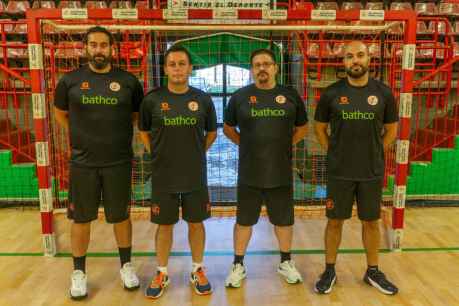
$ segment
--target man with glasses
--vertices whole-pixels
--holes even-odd
[[[253,52],[250,58],[251,70],[255,83],[240,89],[234,93],[230,100],[225,113],[224,134],[239,147],[238,191],[237,218],[234,230],[234,248],[235,254],[230,273],[225,282],[226,287],[240,288],[242,280],[246,277],[246,270],[243,261],[246,250],[252,234],[252,226],[257,224],[262,204],[266,205],[270,222],[274,225],[274,229],[280,248],[281,260],[277,270],[289,284],[302,282],[302,278],[291,259],[291,247],[294,219],[293,191],[292,178],[292,145],[300,141],[305,137],[307,130],[307,115],[303,101],[294,89],[276,84],[276,75],[278,71],[274,53],[267,49],[260,49]]]

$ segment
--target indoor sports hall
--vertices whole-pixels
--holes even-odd
[[[0,7],[0,306],[116,305],[209,306],[459,306],[459,41],[459,0],[407,1],[200,0],[100,1],[3,1]],[[65,214],[69,205],[69,168],[70,146],[67,133],[57,122],[53,111],[55,88],[62,76],[88,62],[83,36],[93,25],[101,25],[110,31],[115,39],[112,64],[135,75],[146,93],[167,83],[163,68],[165,51],[173,45],[185,47],[191,55],[193,71],[188,84],[210,94],[217,114],[217,139],[207,153],[207,174],[212,217],[205,222],[207,231],[204,264],[213,288],[212,295],[197,296],[190,287],[188,275],[191,259],[186,222],[180,221],[174,229],[174,243],[169,263],[170,286],[159,300],[146,299],[144,293],[155,271],[155,225],[150,222],[151,204],[151,160],[145,153],[137,128],[134,128],[130,214],[132,221],[132,261],[140,281],[140,291],[124,291],[120,281],[118,251],[112,228],[106,224],[102,200],[97,221],[92,222],[91,243],[87,255],[89,297],[77,302],[69,299],[69,286],[72,269],[72,251],[70,243],[70,222]],[[399,115],[397,141],[386,151],[380,226],[381,230],[380,266],[401,291],[394,297],[382,294],[361,280],[366,268],[360,223],[355,207],[352,218],[345,223],[336,269],[339,278],[332,293],[325,295],[316,294],[313,288],[324,267],[324,232],[327,221],[325,214],[330,201],[327,195],[327,153],[322,150],[314,132],[314,114],[322,92],[331,84],[346,77],[343,60],[347,43],[355,40],[364,41],[371,57],[369,75],[390,87],[395,98]],[[253,82],[250,54],[260,48],[272,50],[278,66],[277,83],[293,87],[303,99],[308,114],[308,134],[292,148],[293,194],[295,209],[292,257],[304,281],[294,285],[287,284],[276,272],[279,256],[278,244],[265,210],[256,226],[246,254],[247,277],[241,288],[225,288],[224,282],[233,258],[233,227],[236,215],[239,148],[223,134],[224,112],[233,92]]]

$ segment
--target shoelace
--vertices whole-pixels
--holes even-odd
[[[204,272],[203,268],[199,268],[196,272],[194,272],[197,277],[199,285],[204,285],[208,284],[208,282]]]
[[[322,275],[319,281],[319,285],[324,285],[329,282],[329,280],[333,279],[334,273],[332,270],[325,270],[325,271]]]
[[[239,264],[235,264],[235,266],[234,264],[232,269],[233,273],[234,271],[238,270],[239,266],[243,269],[243,266]]]
[[[79,289],[83,289],[84,286],[83,281],[83,277],[79,277],[79,276],[77,277],[73,277],[73,283],[74,287],[75,287]]]
[[[150,285],[150,288],[162,288],[163,286],[163,280],[165,275],[163,273],[159,272],[158,271],[157,275],[152,281]]]
[[[382,283],[384,285],[388,286],[392,286],[392,285],[386,278],[384,273],[378,270],[377,270],[373,272],[368,273],[370,274],[370,277],[374,278],[378,283]]]
[[[127,277],[128,279],[133,280],[135,279],[135,275],[134,268],[130,266],[125,268]]]

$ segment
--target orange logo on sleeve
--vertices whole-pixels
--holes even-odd
[[[166,102],[162,102],[161,105],[161,110],[164,111],[169,111],[170,109],[170,107],[168,103]]]
[[[160,209],[159,205],[155,204],[154,203],[151,207],[151,214],[155,216],[158,216],[160,213]]]
[[[349,104],[349,101],[348,97],[344,96],[341,96],[339,102],[340,105]]]
[[[80,89],[82,90],[86,90],[90,89],[89,82],[85,81],[81,83]]]
[[[329,210],[333,209],[334,207],[334,201],[331,199],[327,199],[326,202],[326,209]]]

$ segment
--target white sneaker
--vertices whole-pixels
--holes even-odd
[[[80,270],[74,270],[71,276],[71,280],[70,297],[75,300],[79,300],[83,299],[87,297],[87,278],[84,272]]]
[[[225,285],[226,287],[239,288],[241,285],[242,280],[246,278],[246,270],[244,266],[238,263],[237,264],[233,264],[230,273],[226,279],[225,281]]]
[[[279,273],[285,278],[286,282],[290,284],[294,284],[303,282],[302,276],[301,275],[296,268],[293,260],[288,260],[290,261],[285,261],[279,264],[277,271]]]
[[[135,270],[133,266],[130,262],[126,262],[120,270],[120,273],[121,279],[123,283],[124,288],[128,290],[134,290],[139,288],[140,286],[139,280],[136,274]]]

